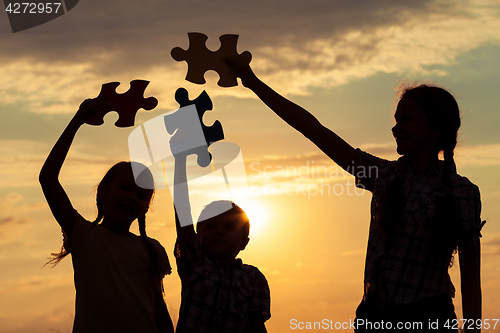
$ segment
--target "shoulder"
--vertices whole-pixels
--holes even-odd
[[[358,148],[356,149],[358,156],[358,165],[363,166],[369,165],[373,165],[381,167],[386,167],[388,166],[397,164],[397,160],[389,160],[381,158],[366,152]]]
[[[254,280],[259,280],[266,281],[267,284],[267,280],[263,273],[256,267],[252,265],[244,264],[241,265],[241,270],[243,271],[245,275],[253,279]]]
[[[77,210],[75,210],[74,219],[74,225],[72,234],[73,238],[74,236],[82,233],[83,232],[87,232],[92,229],[96,227],[93,223],[84,218]]]
[[[381,158],[378,157],[363,151],[358,148],[357,150],[358,154],[358,161],[356,167],[351,170],[346,170],[356,177],[356,186],[372,192],[383,183],[386,182],[396,175],[397,169],[399,164],[405,161],[401,159],[396,161],[392,161]]]
[[[479,188],[467,178],[456,174],[451,174],[450,179],[452,194],[456,201],[460,210],[461,218],[463,222],[463,227],[465,232],[472,231],[478,231],[482,228],[480,216],[481,212],[481,202]]]
[[[471,200],[475,200],[480,201],[480,194],[478,186],[471,182],[468,178],[455,173],[450,176],[450,184],[452,191],[454,197],[459,200],[464,199]]]
[[[165,249],[158,240],[154,239],[155,238],[148,237],[148,239],[150,242],[154,247],[157,251],[162,252],[166,252]]]
[[[149,242],[152,244],[158,255],[158,262],[160,266],[161,270],[164,274],[170,274],[172,270],[168,257],[168,256],[165,249],[158,240],[148,237]]]

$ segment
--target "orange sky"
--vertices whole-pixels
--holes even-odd
[[[145,96],[154,95],[160,101],[157,109],[137,114],[137,125],[178,107],[173,95],[178,87],[186,87],[192,99],[205,89],[212,98],[215,109],[204,116],[205,123],[221,120],[227,140],[241,147],[250,188],[249,215],[256,217],[248,246],[240,255],[244,262],[257,266],[267,277],[271,289],[272,317],[266,324],[269,332],[291,332],[290,321],[311,322],[326,319],[336,322],[350,321],[362,296],[364,262],[368,233],[370,194],[354,190],[352,176],[348,176],[300,134],[285,124],[241,85],[231,89],[216,87],[217,74],[206,73],[207,85],[200,86],[185,81],[186,64],[173,61],[168,53],[175,46],[187,47],[187,31],[201,31],[209,35],[209,48],[218,48],[217,37],[224,33],[240,33],[239,51],[250,50],[253,55],[252,65],[256,73],[280,92],[311,111],[318,119],[354,146],[389,159],[397,158],[391,131],[396,87],[398,80],[429,80],[448,88],[457,97],[463,116],[456,160],[458,171],[480,187],[483,207],[482,218],[488,221],[483,231],[482,263],[483,319],[500,318],[500,235],[498,202],[500,198],[500,154],[498,85],[500,48],[499,4],[494,0],[424,1],[416,3],[359,1],[354,5],[344,1],[313,1],[307,5],[280,1],[225,4],[221,1],[170,3],[119,1],[82,1],[65,16],[39,27],[13,34],[6,20],[0,20],[0,158],[0,333],[71,332],[74,309],[74,293],[71,260],[66,258],[57,268],[42,268],[46,258],[61,246],[60,229],[49,212],[37,180],[38,172],[52,146],[83,99],[96,96],[103,82],[122,81],[119,92],[126,91],[131,80],[138,78],[150,80]],[[79,131],[60,179],[77,210],[90,221],[95,217],[94,188],[106,170],[117,161],[128,158],[127,138],[131,130],[112,126],[118,115],[110,113],[101,127],[86,126]],[[170,191],[159,190],[147,218],[149,235],[162,243],[173,262],[175,232]],[[176,319],[180,300],[180,281],[175,272],[165,279],[166,298],[172,318]],[[461,317],[460,279],[457,265],[449,271],[458,293],[455,302],[457,313]]]

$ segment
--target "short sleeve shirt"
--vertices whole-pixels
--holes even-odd
[[[211,259],[199,244],[196,235],[188,244],[182,254],[176,245],[176,256],[178,272],[182,283],[181,304],[179,318],[176,330],[177,333],[209,333],[249,332],[248,322],[250,313],[262,315],[264,321],[270,318],[270,292],[266,278],[256,267],[242,263],[241,259],[237,259],[229,268],[225,269]]]
[[[139,236],[126,236],[117,234],[108,230],[100,225],[94,225],[77,213],[71,237],[71,251],[74,270],[74,278],[76,293],[76,306],[73,333],[99,332],[106,333],[118,332],[143,333],[158,333],[153,318],[154,304],[154,291],[152,273],[152,265],[147,246]],[[159,259],[160,271],[167,275],[171,270],[165,250],[155,239],[149,239],[157,251]]]
[[[444,196],[446,187],[443,176],[442,162],[427,168],[418,175],[413,174],[404,157],[396,161],[389,161],[373,156],[358,149],[358,171],[356,175],[357,186],[372,192],[371,217],[364,278],[365,289],[364,298],[368,299],[376,295],[386,304],[400,305],[416,301],[424,298],[442,294],[454,297],[456,291],[447,272],[452,253],[438,256],[431,248],[432,241],[433,218],[436,212],[436,202]],[[479,241],[479,231],[481,227],[480,212],[481,207],[479,189],[466,178],[458,175],[453,169],[450,184],[452,195],[459,202],[462,234],[474,237],[475,241]],[[401,215],[389,245],[386,236],[376,227],[380,221],[388,184],[394,181],[398,172],[402,174],[403,181],[402,206]]]

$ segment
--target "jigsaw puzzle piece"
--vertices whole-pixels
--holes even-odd
[[[198,155],[197,161],[200,166],[205,167],[209,165],[211,160],[211,157],[208,151],[208,146],[204,136],[198,113],[194,104],[182,107],[175,111],[169,113],[164,116],[164,125],[168,133],[173,136],[169,139],[170,145],[170,149],[173,156],[178,157],[191,155],[193,154]]]
[[[226,34],[219,37],[221,44],[220,48],[216,51],[209,50],[206,46],[206,42],[208,38],[205,34],[193,32],[188,34],[189,44],[187,51],[177,46],[171,50],[171,57],[177,61],[186,61],[188,65],[186,80],[194,83],[201,84],[206,83],[204,75],[207,70],[213,70],[217,72],[219,76],[218,85],[222,87],[231,87],[237,85],[236,75],[227,65],[224,60],[227,56],[238,55],[242,66],[250,63],[252,56],[250,52],[246,51],[240,54],[237,51],[237,45],[238,35],[230,34]]]
[[[224,135],[222,125],[217,119],[211,126],[206,126],[203,121],[203,117],[205,112],[213,109],[213,104],[209,96],[206,91],[203,91],[198,97],[193,100],[190,100],[187,90],[184,88],[178,88],[175,94],[175,98],[181,107],[194,104],[196,108],[206,142],[208,147],[214,142],[219,141],[224,139]]]
[[[198,155],[198,165],[204,167],[210,164],[211,158],[208,148],[213,142],[219,141],[224,139],[222,124],[216,120],[212,126],[206,126],[203,122],[203,116],[206,111],[212,110],[213,106],[212,102],[205,90],[195,100],[190,100],[187,90],[183,88],[178,88],[175,94],[175,98],[181,107],[180,109],[164,116],[165,126],[169,134],[175,134],[171,139],[170,143],[173,156],[177,156],[181,155],[187,156],[193,154]]]
[[[130,89],[121,95],[116,92],[116,87],[120,86],[120,82],[111,82],[102,85],[101,90],[98,97],[107,97],[106,102],[110,104],[110,110],[107,112],[116,111],[119,115],[119,119],[115,122],[115,126],[120,127],[126,127],[133,126],[136,114],[140,108],[142,108],[149,111],[155,108],[158,104],[157,98],[153,97],[144,98],[144,92],[150,81],[140,80],[134,80],[130,82]],[[86,122],[91,125],[100,125],[104,123],[103,116],[108,113],[106,113],[93,116]]]

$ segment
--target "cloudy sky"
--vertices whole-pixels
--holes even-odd
[[[209,35],[207,46],[215,51],[219,46],[218,36],[228,33],[239,34],[238,51],[248,50],[253,54],[252,68],[263,81],[313,113],[322,122],[354,146],[386,158],[397,158],[391,130],[396,99],[395,89],[400,82],[428,81],[450,90],[458,100],[463,116],[456,158],[458,171],[480,187],[483,205],[482,218],[487,220],[482,239],[483,318],[500,318],[500,266],[500,235],[498,203],[500,196],[499,84],[500,70],[500,5],[497,0],[417,1],[384,0],[334,1],[251,1],[81,0],[73,10],[53,21],[25,31],[12,33],[6,13],[0,15],[0,265],[0,332],[70,332],[74,310],[74,291],[70,258],[55,268],[42,267],[46,258],[61,246],[60,229],[49,212],[36,178],[43,161],[83,99],[98,96],[102,82],[120,81],[119,92],[125,92],[131,79],[151,80],[145,95],[158,98],[158,108],[137,114],[138,124],[178,107],[173,95],[178,87],[186,87],[192,99],[205,89],[212,98],[215,109],[204,116],[205,123],[221,120],[227,141],[240,145],[252,194],[246,203],[253,224],[250,245],[240,254],[244,261],[259,267],[271,283],[272,317],[267,324],[269,332],[291,332],[290,319],[305,322],[325,319],[342,322],[351,319],[362,296],[364,259],[368,230],[370,194],[354,190],[353,180],[303,137],[285,124],[244,87],[223,88],[216,86],[217,73],[206,73],[207,84],[201,86],[185,81],[187,64],[174,61],[169,54],[173,46],[188,47],[187,32],[196,31]],[[102,127],[85,126],[79,131],[60,178],[75,206],[88,220],[95,217],[94,188],[107,168],[128,156],[127,138],[132,128],[115,128],[116,113],[109,113]],[[160,190],[148,218],[148,233],[163,244],[171,258],[175,236],[169,190]],[[176,321],[180,298],[180,282],[175,273],[165,279],[166,298],[172,316]],[[454,303],[461,317],[460,279],[457,265],[450,271],[458,293]]]

